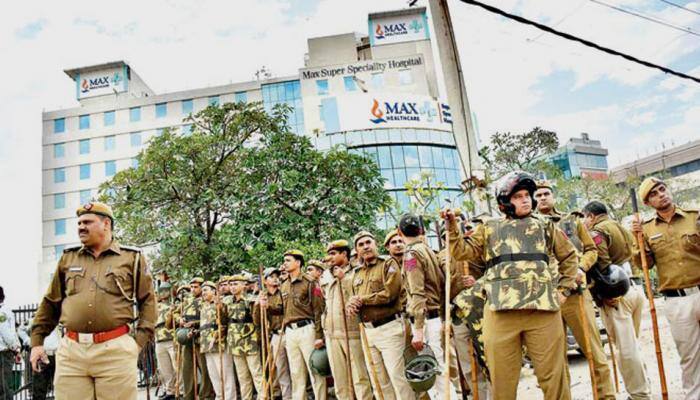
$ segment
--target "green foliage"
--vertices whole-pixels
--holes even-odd
[[[279,106],[268,115],[259,103],[231,103],[220,106],[211,106],[187,119],[194,126],[190,135],[181,135],[169,130],[154,138],[139,156],[139,167],[119,172],[101,187],[102,199],[112,204],[116,214],[116,230],[122,241],[142,246],[154,246],[153,266],[177,278],[200,274],[210,278],[242,269],[257,271],[258,265],[271,266],[281,264],[283,252],[290,248],[301,248],[311,257],[321,256],[324,242],[339,238],[350,238],[359,228],[375,228],[375,211],[389,203],[377,165],[362,156],[352,154],[341,148],[319,153],[307,138],[290,133],[287,121],[288,107]]]
[[[490,145],[482,147],[479,154],[490,173],[491,177],[495,179],[509,172],[516,170],[522,170],[530,172],[534,172],[542,162],[538,162],[541,158],[554,152],[559,147],[559,142],[556,132],[545,130],[537,126],[528,132],[520,134],[514,134],[510,132],[496,132],[491,136]]]

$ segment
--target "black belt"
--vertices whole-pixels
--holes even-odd
[[[384,318],[373,321],[363,323],[365,327],[373,328],[377,328],[400,318],[402,316],[398,313],[397,313]]]
[[[246,318],[244,319],[235,319],[229,320],[229,323],[252,323],[254,322],[252,318]]]
[[[293,322],[287,324],[286,327],[294,329],[300,328],[309,325],[313,323],[313,321],[309,319],[304,319],[306,320],[302,320]]]
[[[432,319],[440,317],[440,311],[438,310],[430,310],[426,312],[425,319]],[[414,323],[415,322],[415,318],[413,316],[409,316],[409,319],[411,323]]]
[[[193,316],[186,315],[182,317],[185,322],[199,321],[199,317],[197,316]]]
[[[549,258],[547,254],[541,253],[514,253],[512,254],[503,254],[495,257],[491,259],[486,262],[486,266],[489,268],[497,264],[504,262],[531,261],[543,261],[549,264]]]
[[[160,322],[162,323],[159,323],[155,325],[155,329],[158,329],[165,326],[165,322]]]
[[[694,294],[690,291],[686,289],[691,289],[696,288],[700,290],[700,285],[697,285],[699,286],[683,289],[671,289],[665,290],[661,292],[664,296],[669,297],[684,297],[692,294]]]
[[[218,324],[214,323],[210,323],[202,325],[198,328],[201,330],[216,329],[218,328]]]

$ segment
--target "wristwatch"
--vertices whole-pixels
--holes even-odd
[[[572,289],[567,288],[563,289],[559,288],[559,292],[564,296],[568,298],[569,297],[574,293],[574,290]]]

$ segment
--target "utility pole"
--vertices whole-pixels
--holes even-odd
[[[433,21],[433,30],[435,39],[437,43],[438,53],[442,68],[447,100],[452,111],[453,123],[453,132],[458,151],[463,172],[467,182],[484,181],[484,172],[478,157],[478,150],[476,140],[476,134],[473,124],[462,71],[447,0],[428,0],[429,6]],[[472,191],[467,191],[474,202],[478,199],[472,198]],[[462,186],[474,187],[474,184]],[[483,210],[485,205],[481,204]]]

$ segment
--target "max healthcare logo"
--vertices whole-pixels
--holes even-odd
[[[406,22],[386,24],[377,24],[375,30],[375,39],[379,40],[399,36],[403,36],[407,35],[412,31],[417,35],[423,28],[423,24],[419,20],[415,19],[410,21],[410,24]]]
[[[87,93],[93,90],[104,88],[108,88],[111,86],[118,86],[123,79],[117,71],[111,78],[107,75],[95,78],[89,78],[91,79],[83,78],[81,85],[81,93]]]
[[[374,118],[370,118],[370,121],[376,124],[385,123],[389,121],[396,122],[402,122],[409,121],[420,122],[421,118],[421,113],[418,108],[417,103],[411,102],[383,102],[383,111],[379,102],[375,99],[373,99],[373,104],[371,108],[371,113]]]

